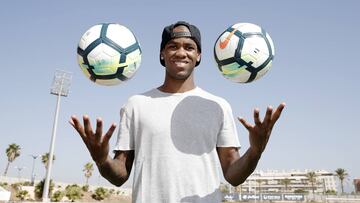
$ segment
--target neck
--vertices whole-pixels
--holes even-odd
[[[191,74],[188,78],[184,80],[180,80],[167,77],[166,77],[164,82],[162,86],[158,87],[159,90],[164,92],[171,93],[183,93],[191,90],[195,88],[196,87],[193,79],[193,75]]]

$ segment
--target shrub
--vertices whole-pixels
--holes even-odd
[[[28,191],[24,190],[18,190],[16,193],[16,197],[20,199],[21,200],[26,200],[29,196],[29,195]]]
[[[35,197],[35,198],[40,199],[42,198],[43,191],[45,182],[44,178],[43,180],[39,182],[39,183],[35,185],[35,191],[34,189]],[[50,180],[49,191],[48,196],[51,197],[52,192],[54,188],[54,184],[52,180]]]
[[[82,188],[82,189],[84,192],[88,192],[89,190],[89,185],[84,185]]]
[[[72,184],[74,185],[70,185],[66,186],[65,190],[65,194],[67,198],[73,202],[76,200],[81,199],[83,195],[82,192],[82,188],[76,184]]]
[[[334,190],[326,190],[325,194],[330,195],[335,195],[338,193]]]
[[[97,188],[92,196],[93,199],[101,201],[102,200],[108,197],[109,195],[109,194],[108,190],[102,187],[98,187],[100,188]]]
[[[8,186],[8,183],[6,182],[1,182],[0,185],[0,187],[4,187]]]
[[[56,202],[58,202],[62,200],[65,195],[66,194],[62,191],[59,190],[57,191],[52,195],[51,200],[51,201]]]
[[[21,189],[21,183],[14,183],[12,184],[11,185],[11,186],[13,189],[17,191]]]

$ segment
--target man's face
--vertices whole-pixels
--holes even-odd
[[[167,75],[174,79],[183,80],[188,78],[192,73],[194,69],[197,62],[200,61],[200,54],[196,44],[191,38],[185,37],[178,37],[180,38],[175,38],[169,41],[161,52],[161,57],[162,55],[166,67]],[[186,26],[178,26],[173,29],[173,32],[190,32]]]

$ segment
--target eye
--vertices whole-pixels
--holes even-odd
[[[168,44],[167,47],[169,49],[176,49],[176,45],[174,44]]]

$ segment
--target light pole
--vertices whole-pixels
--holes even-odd
[[[69,92],[69,90],[71,83],[72,74],[61,70],[57,70],[55,73],[53,82],[50,93],[56,95],[57,97],[57,103],[55,112],[55,116],[53,126],[52,136],[50,145],[49,160],[47,169],[46,173],[46,177],[43,190],[42,199],[43,202],[47,202],[49,201],[48,197],[50,180],[52,164],[53,158],[55,141],[56,135],[58,116],[59,111],[60,107],[60,100],[61,96],[63,96],[67,97]]]
[[[18,170],[18,177],[20,183],[21,175],[21,171],[27,167],[23,167],[15,166],[14,168]]]
[[[35,176],[34,170],[35,168],[35,163],[36,159],[41,155],[31,155],[33,154],[29,155],[33,158],[32,170],[31,175],[31,185],[34,186]]]

